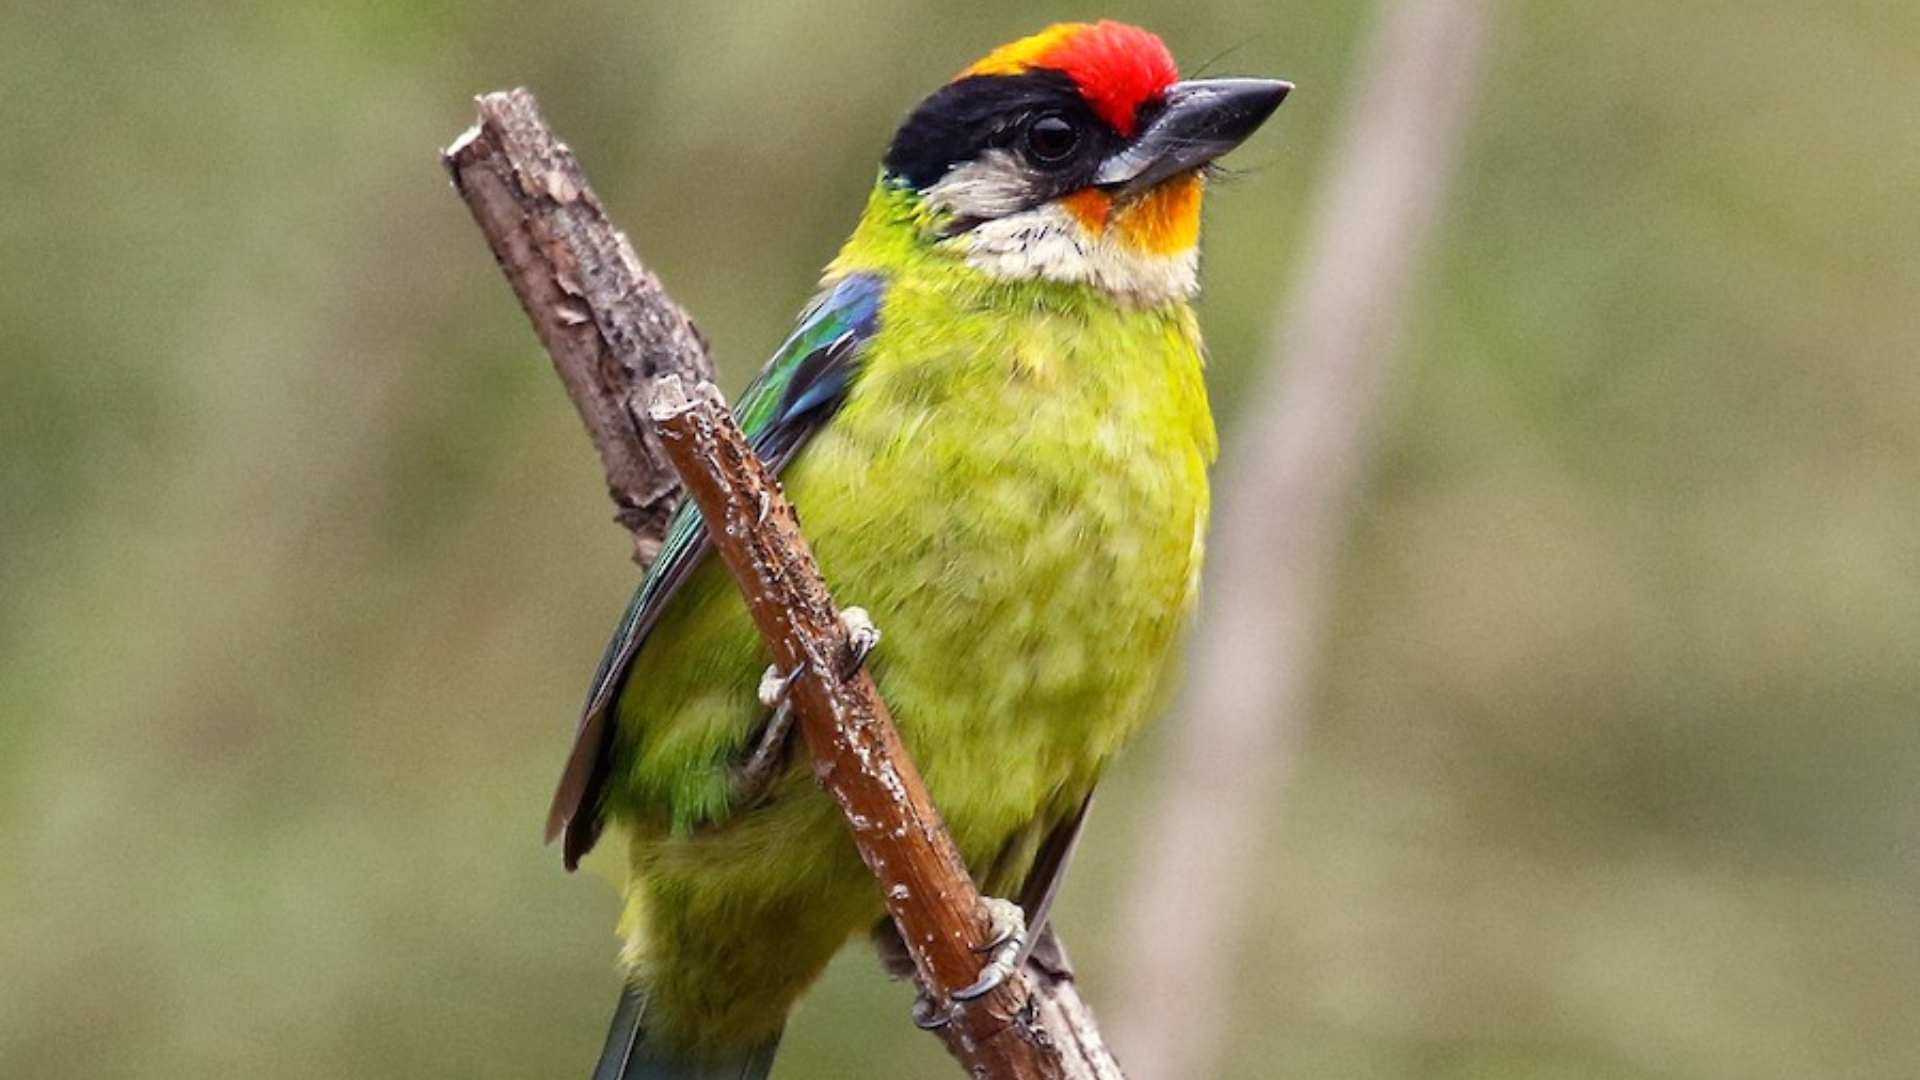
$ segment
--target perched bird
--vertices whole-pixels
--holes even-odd
[[[835,595],[868,610],[886,638],[866,661],[969,867],[987,894],[1018,898],[1035,934],[1101,769],[1157,709],[1195,596],[1208,514],[1207,469],[1216,449],[1194,312],[1201,203],[1209,164],[1252,134],[1280,104],[1290,85],[1256,78],[1183,81],[1161,40],[1131,25],[1060,24],[989,54],[921,103],[894,135],[864,214],[793,331],[735,409],[754,449],[780,471]],[[628,985],[597,1077],[763,1078],[791,1007],[848,938],[884,918],[883,900],[798,745],[757,691],[769,658],[694,509],[683,510],[623,619],[595,678],[548,824],[571,868],[609,827],[629,861],[622,930]]]

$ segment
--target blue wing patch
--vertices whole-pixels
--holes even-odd
[[[754,451],[778,473],[837,410],[859,372],[864,346],[876,332],[887,282],[876,274],[852,274],[840,280],[804,311],[797,327],[740,398],[733,412]],[[614,726],[611,720],[615,702],[636,654],[672,596],[710,550],[710,542],[699,511],[690,502],[683,505],[669,527],[661,550],[626,610],[594,676],[578,731],[548,817],[547,840],[564,833],[563,858],[570,870],[593,845],[601,831],[601,802]]]

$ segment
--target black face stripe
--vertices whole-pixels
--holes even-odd
[[[883,164],[888,174],[922,191],[934,185],[954,166],[977,159],[988,150],[1002,148],[1024,155],[1027,126],[1049,114],[1064,118],[1080,132],[1079,143],[1063,161],[1040,163],[1028,159],[1036,174],[1035,204],[1087,186],[1103,159],[1124,143],[1121,135],[1089,109],[1073,81],[1061,72],[1040,70],[1014,75],[967,76],[946,86],[922,103],[897,131]]]

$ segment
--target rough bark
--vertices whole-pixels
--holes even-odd
[[[515,89],[478,98],[479,121],[444,152],[443,162],[549,354],[601,458],[617,519],[633,536],[635,562],[649,566],[683,494],[654,434],[634,421],[625,404],[632,392],[667,374],[710,381],[714,370],[705,338],[639,260],[627,238],[611,225],[571,151],[552,136],[530,91]]]
[[[855,842],[873,872],[936,1013],[948,1020],[937,1031],[970,1075],[998,1080],[1123,1080],[1059,950],[1046,965],[1033,962],[995,991],[967,1005],[953,1005],[952,992],[973,982],[986,958],[978,949],[987,932],[981,900],[865,670],[848,664],[849,638],[777,483],[746,446],[711,382],[706,342],[607,220],[571,154],[549,134],[532,94],[519,90],[480,97],[480,122],[446,151],[444,161],[552,359],[602,459],[620,522],[634,533],[637,561],[651,562],[684,480],[710,523],[717,550],[732,570],[781,670],[804,671],[789,691],[822,785],[844,810]],[[656,434],[670,432],[664,451]]]
[[[1059,1051],[1066,1046],[1100,1045],[1089,1014],[1056,1001],[1043,1007],[1023,973],[982,998],[964,1006],[942,1005],[979,975],[990,927],[982,902],[871,679],[852,658],[850,638],[779,485],[752,453],[714,389],[704,384],[688,392],[670,376],[655,394],[651,418],[709,526],[716,550],[740,584],[748,607],[781,672],[801,672],[789,690],[820,784],[840,807],[916,966],[919,982],[949,1021],[939,1029],[949,1048],[975,1076],[1017,1078],[1113,1075],[1069,1068]]]

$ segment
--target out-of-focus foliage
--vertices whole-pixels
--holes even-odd
[[[1347,4],[853,4],[274,4],[15,0],[0,9],[0,1053],[0,1075],[42,1078],[584,1075],[615,995],[611,890],[564,874],[537,834],[585,678],[633,580],[589,451],[556,383],[436,163],[482,89],[531,84],[642,251],[709,331],[735,388],[776,341],[858,209],[891,125],[926,90],[984,50],[1053,17],[1115,15],[1159,28],[1193,69],[1292,77],[1302,85],[1211,208],[1206,310],[1224,421],[1246,426],[1235,392],[1261,358],[1296,236],[1347,88],[1365,8]],[[1440,249],[1405,337],[1407,364],[1348,565],[1313,730],[1261,861],[1271,869],[1242,952],[1234,1077],[1822,1078],[1920,1076],[1920,184],[1920,7],[1908,0],[1519,2],[1502,7],[1489,78]],[[955,1075],[863,953],[850,953],[798,1017],[781,1077]],[[1128,816],[1143,812],[1155,755],[1139,753],[1116,776],[1062,916],[1096,1002],[1129,874]]]

